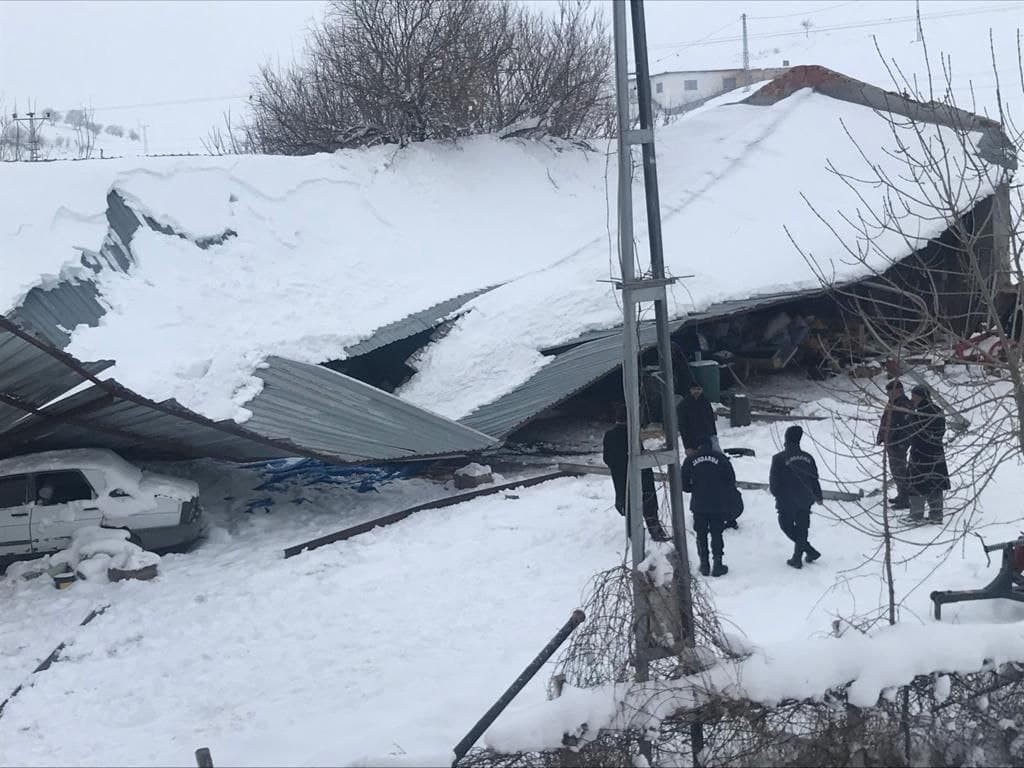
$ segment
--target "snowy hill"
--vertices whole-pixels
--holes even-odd
[[[42,160],[59,160],[120,157],[133,157],[143,154],[144,147],[140,130],[115,123],[103,124],[90,119],[85,110],[71,110],[66,113],[48,109],[37,109],[36,114],[35,131],[37,143],[37,157]],[[0,135],[0,159],[28,161],[31,157],[32,129],[29,123],[22,122],[17,124],[11,122]],[[47,113],[51,119],[43,118]]]
[[[29,287],[83,274],[76,249],[98,249],[106,235],[106,193],[115,188],[135,211],[174,231],[140,230],[131,245],[136,262],[127,273],[106,270],[95,277],[108,310],[98,327],[79,326],[67,350],[81,360],[115,359],[109,375],[152,400],[172,398],[207,417],[245,419],[244,404],[262,386],[252,373],[269,354],[315,364],[345,356],[345,350],[383,326],[459,294],[500,285],[471,301],[451,332],[413,361],[419,371],[397,394],[418,405],[456,419],[514,389],[551,360],[539,350],[621,321],[610,279],[617,273],[611,225],[614,179],[611,146],[590,151],[560,142],[528,142],[485,136],[454,144],[432,143],[301,158],[253,157],[115,160],[98,163],[8,164],[0,168],[0,224],[6,274],[0,307],[16,307]],[[858,171],[863,162],[846,129],[865,147],[889,148],[893,141],[889,124],[870,109],[804,89],[767,107],[733,104],[742,94],[726,95],[658,132],[657,141],[667,268],[672,275],[693,275],[672,288],[673,316],[703,309],[712,302],[819,283],[783,227],[841,280],[860,277],[865,267],[847,263],[833,233],[817,222],[801,195],[839,212],[857,209],[858,197],[826,167],[829,161],[845,171]],[[880,232],[875,244],[879,253],[907,254],[907,244],[894,232]],[[926,220],[922,212],[918,244],[940,233],[942,222]],[[875,160],[899,178],[898,160],[880,150]],[[972,204],[966,187],[992,188],[986,177],[964,187],[964,210]],[[195,245],[200,238],[225,238],[208,249]],[[857,235],[847,227],[838,232],[849,240]]]

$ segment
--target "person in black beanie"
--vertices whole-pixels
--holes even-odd
[[[783,450],[773,456],[770,474],[770,491],[775,498],[780,528],[794,544],[793,556],[786,563],[796,569],[802,568],[802,557],[806,554],[806,561],[813,564],[821,555],[808,541],[811,507],[815,503],[821,504],[823,500],[816,464],[812,456],[799,448],[803,432],[801,426],[793,425],[785,431]]]

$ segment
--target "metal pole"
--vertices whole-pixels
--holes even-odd
[[[916,14],[916,42],[923,42],[923,32],[920,13],[920,0],[916,0],[915,4]]]
[[[620,266],[623,284],[623,389],[627,415],[628,456],[626,508],[633,562],[634,610],[636,645],[636,675],[639,682],[648,680],[649,613],[646,597],[638,578],[638,567],[645,557],[645,533],[642,514],[641,469],[639,462],[641,452],[639,398],[638,342],[635,298],[627,286],[634,283],[632,199],[632,165],[631,146],[627,138],[629,127],[629,94],[625,0],[616,0],[613,4],[613,21],[618,121],[618,213]],[[637,74],[637,87],[645,86],[649,91],[649,80]]]
[[[579,625],[585,621],[585,613],[577,608],[568,620],[515,680],[512,684],[453,749],[455,757],[451,767],[454,768],[486,730],[557,649]]]
[[[685,626],[687,644],[692,647],[695,641],[685,515],[681,485],[680,464],[678,457],[678,428],[675,404],[674,368],[669,327],[668,309],[665,301],[655,301],[657,339],[662,379],[662,423],[665,434],[665,448],[675,452],[676,460],[668,464],[668,471],[673,540],[679,561],[678,584],[680,588],[681,615]],[[657,280],[665,279],[665,270],[655,147],[653,139],[642,144],[642,149],[649,245],[651,255],[652,277]],[[643,0],[631,0],[632,23],[637,82],[637,93],[641,130],[653,128],[653,120]]]
[[[749,91],[750,81],[749,52],[748,42],[747,21],[747,16],[744,12],[741,16],[742,24],[742,34],[744,82],[744,91]]]

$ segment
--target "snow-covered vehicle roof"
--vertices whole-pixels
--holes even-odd
[[[0,460],[0,475],[7,475],[67,469],[94,469],[101,470],[109,476],[132,486],[137,486],[142,477],[142,470],[126,461],[114,452],[108,449],[97,448],[93,449],[73,449],[49,451],[18,456]]]
[[[49,451],[18,456],[0,460],[0,477],[4,476],[62,470],[95,470],[102,474],[106,485],[95,490],[101,494],[117,488],[131,495],[138,494],[161,495],[187,500],[198,495],[198,485],[193,481],[144,471],[127,461],[111,450],[100,448],[85,448]]]

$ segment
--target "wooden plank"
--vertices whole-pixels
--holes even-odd
[[[49,669],[58,659],[61,653],[67,644],[68,640],[65,640],[55,647],[50,653],[33,671],[32,676],[26,681],[18,685],[7,698],[0,702],[0,716],[2,716],[8,703],[20,693],[23,689],[31,680],[33,676]],[[109,608],[109,604],[92,610],[78,626],[83,627],[89,624],[92,620],[101,615]]]
[[[795,421],[821,421],[826,420],[831,417],[825,416],[795,415],[786,414],[752,412],[751,417],[752,421],[768,422]],[[730,414],[728,410],[719,408],[714,410],[715,416],[728,417]]]
[[[567,463],[558,463],[559,469],[574,474],[594,474],[610,476],[611,472],[607,467],[598,465]],[[862,490],[856,493],[827,489],[823,489],[823,497],[830,500],[843,501],[855,501],[863,498],[864,494]],[[769,483],[737,480],[736,484],[739,488],[751,490],[769,490]],[[660,472],[653,472],[656,481],[667,481],[667,474]]]
[[[289,547],[284,550],[284,557],[288,558],[330,544],[349,539],[378,527],[389,525],[407,518],[417,512],[451,506],[480,497],[499,493],[503,491],[533,486],[556,479],[578,475],[580,472],[566,471],[559,469],[559,471],[496,486],[489,487],[447,497],[411,507],[335,532],[301,544]]]

